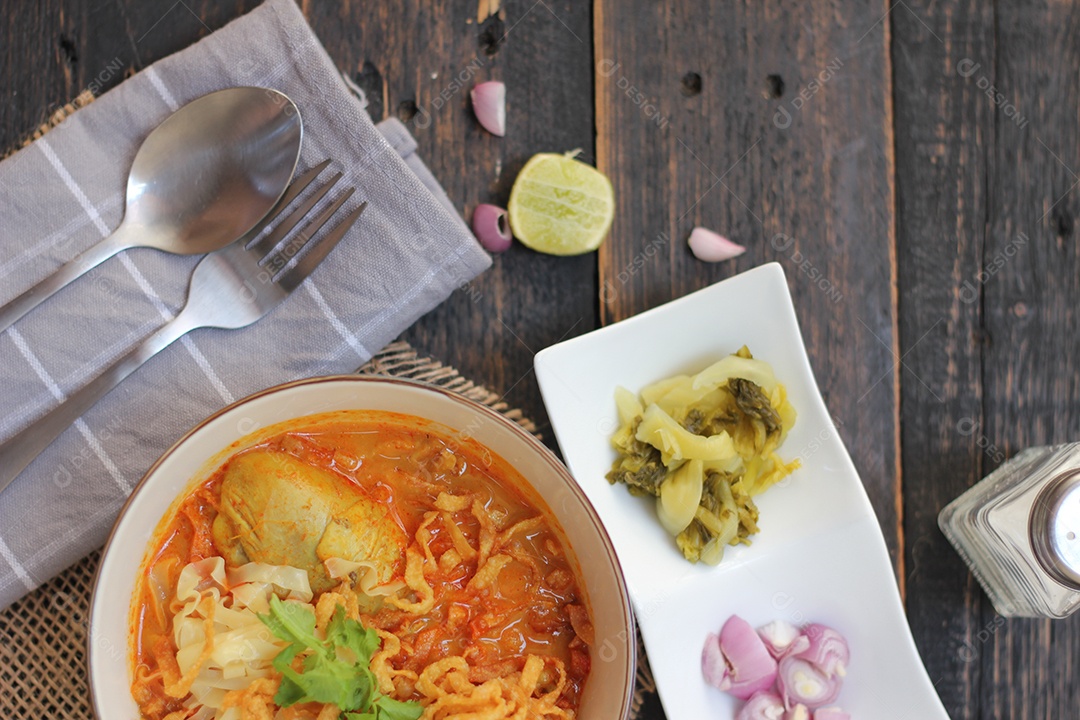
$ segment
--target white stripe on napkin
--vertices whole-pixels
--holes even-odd
[[[373,356],[356,336],[342,323],[312,281],[309,280],[303,283],[303,287],[315,301],[319,308],[338,334],[358,356],[363,363]]]
[[[173,319],[173,315],[168,307],[167,307],[142,273],[134,263],[130,256],[125,253],[120,253],[120,260],[121,263],[135,281],[137,285],[147,297],[158,311],[162,318],[167,322]]]
[[[174,112],[179,109],[179,105],[165,85],[158,74],[155,66],[150,66],[143,71],[159,95],[169,108]]]
[[[78,201],[80,205],[90,218],[103,237],[107,237],[110,233],[109,229],[83,190],[78,185],[45,139],[41,138],[35,143],[42,151],[52,167],[57,171],[65,185]]]
[[[121,490],[127,495],[131,493],[132,487],[110,458],[97,438],[93,434],[89,427],[81,417],[74,424],[86,441],[93,452],[99,459]]]
[[[15,327],[10,327],[8,332],[16,347],[56,400],[62,403],[65,399],[65,395]],[[86,423],[80,418],[73,423],[95,454],[125,495],[130,494],[132,488],[123,476]]]
[[[29,592],[34,590],[37,586],[24,567],[19,563],[14,554],[6,543],[0,537],[0,554],[6,561]]]
[[[222,399],[226,404],[230,404],[234,402],[234,397],[224,384],[209,362],[190,337],[186,335],[181,338],[182,343]]]
[[[13,327],[8,332],[16,347],[31,366],[35,373],[57,401],[63,402],[66,396],[31,349],[17,328]]]
[[[84,227],[88,220],[84,213],[80,213],[61,228],[50,234],[40,241],[21,252],[18,256],[11,258],[0,264],[0,278],[6,277],[19,268],[39,255],[46,249],[62,240],[69,239]],[[102,202],[103,209],[107,211],[123,204],[123,195],[115,195]]]

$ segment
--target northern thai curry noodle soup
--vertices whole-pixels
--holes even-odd
[[[364,700],[377,718],[525,717],[570,718],[575,714],[588,673],[593,630],[576,564],[550,511],[510,464],[474,441],[420,418],[387,412],[349,411],[298,419],[277,434],[231,455],[209,478],[194,485],[159,524],[140,572],[131,611],[133,696],[146,720],[349,719]],[[343,688],[324,687],[324,676],[336,678],[351,667]],[[312,623],[313,632],[288,634],[293,622]],[[373,630],[366,651],[357,624]]]

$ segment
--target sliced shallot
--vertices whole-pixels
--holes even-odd
[[[754,630],[738,616],[731,615],[718,634],[708,634],[702,656],[703,675],[709,683],[747,702],[740,710],[735,720],[851,720],[851,715],[833,704],[840,693],[850,655],[848,642],[839,632],[819,623],[812,623],[799,628],[783,620],[776,620]]]
[[[480,204],[475,209],[472,218],[472,228],[483,247],[490,252],[499,253],[506,251],[512,245],[512,237],[507,218],[507,211],[497,206],[488,204]]]
[[[740,699],[747,699],[757,691],[770,688],[776,680],[778,670],[776,661],[770,654],[764,643],[755,630],[744,620],[734,614],[724,623],[719,636],[719,645],[728,672],[719,687]]]
[[[724,683],[727,678],[727,666],[720,648],[719,636],[714,633],[708,633],[702,652],[702,671],[706,682],[718,688],[724,689]]]
[[[733,258],[745,252],[746,248],[712,231],[702,227],[694,227],[688,239],[688,243],[691,250],[698,259],[707,262],[719,262]]]
[[[829,677],[816,665],[805,659],[793,656],[789,656],[780,661],[777,687],[786,706],[790,708],[798,704],[806,705],[810,709],[815,709],[834,701],[839,693],[843,678],[838,675]]]
[[[497,81],[489,81],[478,84],[471,90],[470,95],[476,116],[481,125],[492,134],[501,137],[505,136],[506,124],[505,101],[506,89],[504,83]]]
[[[785,711],[783,702],[779,696],[770,691],[760,691],[751,696],[736,716],[735,720],[783,720]]]
[[[775,620],[760,628],[757,632],[764,642],[771,655],[778,660],[790,654],[798,654],[810,647],[810,640],[795,626],[783,620]]]
[[[811,662],[823,671],[828,678],[838,674],[841,678],[846,675],[846,666],[850,659],[850,652],[846,639],[838,632],[827,626],[815,623],[804,626],[802,632],[809,640],[809,646],[800,652],[791,653],[795,656]]]
[[[785,713],[783,720],[811,720],[811,714],[808,708],[805,705],[797,704]]]
[[[851,720],[850,714],[835,706],[831,706],[817,709],[813,714],[813,720]]]

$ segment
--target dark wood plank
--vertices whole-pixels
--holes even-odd
[[[1008,456],[1028,446],[1076,441],[1080,436],[1080,377],[1075,360],[1080,352],[1080,263],[1074,229],[1080,206],[1080,139],[1077,132],[1080,96],[1075,69],[1080,66],[1080,9],[1075,2],[1038,5],[998,4],[995,25],[997,63],[984,63],[969,80],[984,74],[1001,98],[979,97],[980,104],[993,110],[993,133],[986,136],[988,207],[984,251],[978,265],[986,280],[979,284],[987,342],[983,353],[985,434]],[[1066,621],[1010,621],[990,637],[981,658],[983,714],[1021,720],[1078,716],[1080,681],[1074,661],[1080,656],[1080,616]],[[979,626],[988,627],[997,620],[985,603]]]
[[[985,242],[987,147],[994,129],[993,109],[986,104],[975,77],[963,77],[970,59],[992,68],[996,60],[993,33],[993,7],[983,2],[951,2],[944,5],[921,2],[898,8],[890,15],[896,104],[898,274],[900,295],[900,346],[904,359],[901,398],[908,618],[929,673],[954,720],[979,717],[980,694],[986,682],[979,674],[982,593],[937,527],[937,512],[1001,459],[985,456],[978,445],[985,442],[980,358],[982,313],[977,294],[964,283],[977,282],[974,276]]]
[[[906,522],[910,574],[908,612],[920,649],[953,720],[968,718],[1050,718],[1075,716],[1080,693],[1073,664],[1080,641],[1080,621],[1005,620],[999,617],[936,527],[936,515],[944,504],[1016,452],[1028,446],[1076,440],[1080,419],[1074,411],[1078,389],[1071,356],[1077,351],[1075,305],[1080,289],[1073,225],[1079,205],[1076,187],[1080,156],[1074,125],[1080,98],[1072,69],[1080,62],[1076,10],[1066,4],[1034,8],[959,2],[919,2],[892,13],[897,107],[899,280],[901,289],[901,346],[907,354],[902,399]]]
[[[616,321],[773,259],[785,267],[817,379],[870,495],[896,566],[901,567],[898,498],[897,377],[892,365],[895,346],[891,90],[884,3],[850,0],[829,6],[772,2],[713,3],[707,10],[692,2],[655,3],[603,0],[595,5],[598,164],[613,180],[619,210],[610,238],[600,251],[603,323]],[[747,253],[734,261],[712,266],[694,260],[684,242],[694,225],[710,227],[749,247]]]
[[[326,5],[312,2],[306,9],[311,22],[332,55],[366,89],[374,116],[395,115],[405,122],[418,140],[420,152],[455,204],[469,213],[481,201],[505,206],[517,171],[534,152],[581,149],[590,161],[593,154],[592,77],[589,6],[567,0],[539,3],[523,1],[504,2],[501,14],[478,24],[476,3],[437,5],[431,3]],[[483,382],[537,422],[549,443],[555,447],[532,370],[532,357],[537,351],[560,340],[593,329],[597,323],[596,255],[554,259],[517,246],[495,258],[494,267],[426,316],[403,336],[419,349],[457,367],[467,377]],[[476,83],[493,78],[507,84],[507,137],[499,139],[482,130],[472,114],[467,91]]]
[[[0,5],[9,28],[20,28],[19,32],[4,31],[0,48],[0,65],[4,70],[0,77],[0,154],[22,140],[54,110],[75,97],[82,86],[79,75],[84,64],[80,59],[81,41],[68,33],[65,27],[65,8],[62,2],[23,3],[5,2]]]
[[[229,3],[213,1],[121,3],[59,2],[25,3],[8,0],[0,4],[7,26],[0,49],[0,98],[0,148],[7,150],[22,140],[54,111],[87,89],[99,96],[141,68],[189,45],[258,4],[257,0]]]

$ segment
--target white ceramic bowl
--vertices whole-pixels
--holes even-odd
[[[454,393],[423,384],[396,379],[341,376],[300,381],[267,390],[237,402],[202,422],[171,448],[149,470],[124,507],[107,544],[95,584],[88,641],[88,656],[91,696],[99,720],[131,720],[140,716],[130,692],[131,676],[129,611],[137,574],[156,526],[186,490],[210,475],[228,456],[265,438],[273,425],[310,415],[341,410],[383,410],[425,417],[480,443],[515,466],[556,517],[577,560],[595,625],[597,643],[592,650],[592,669],[585,686],[579,716],[580,720],[620,719],[628,717],[636,667],[634,623],[626,587],[612,544],[591,504],[557,458],[530,434],[494,411]]]

